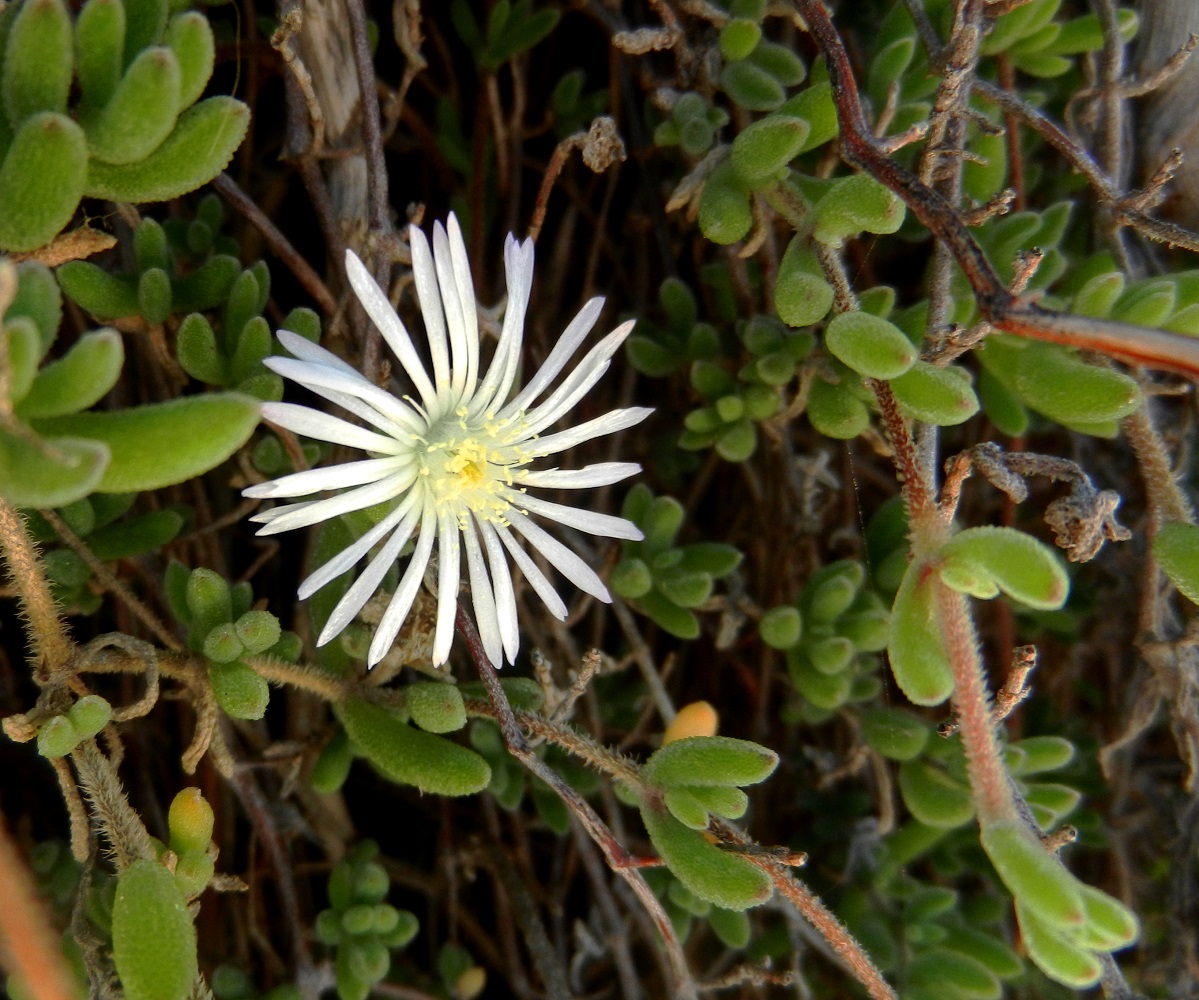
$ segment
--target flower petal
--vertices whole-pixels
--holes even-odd
[[[433,257],[427,238],[419,227],[412,225],[409,229],[409,242],[415,286],[429,344],[433,367],[435,385],[448,387],[450,382],[450,367],[446,337],[446,325]]]
[[[345,262],[347,277],[355,293],[366,312],[386,341],[415,386],[427,409],[431,409],[436,398],[436,393],[420,360],[406,329],[383,292],[357,256],[351,250],[347,250]]]
[[[633,523],[623,518],[551,502],[538,497],[508,491],[507,498],[517,507],[594,535],[639,541],[644,538],[642,531]]]
[[[557,469],[536,471],[522,470],[515,473],[514,478],[517,483],[538,488],[567,489],[597,488],[613,484],[641,471],[641,467],[638,463],[622,462],[604,462],[590,465],[578,470],[563,470]]]
[[[382,428],[393,427],[395,436],[402,436],[403,432],[420,434],[426,429],[424,423],[413,409],[401,400],[366,380],[323,365],[279,357],[269,357],[264,360],[264,365],[282,376],[314,390],[318,387],[330,389],[338,393],[354,397],[366,403],[387,421],[386,426],[377,419],[371,421]]]
[[[365,569],[343,595],[332,611],[317,641],[317,646],[323,646],[347,627],[375,592],[409,539],[418,521],[419,513],[414,509],[415,505],[410,502],[400,524]]]
[[[485,564],[483,554],[472,519],[468,517],[463,524],[463,544],[468,570],[470,590],[476,622],[485,653],[492,665],[498,669],[503,666],[503,644],[497,612],[493,586]]]
[[[452,643],[457,606],[460,574],[460,548],[459,531],[456,514],[453,510],[443,509],[438,514],[438,602],[436,627],[432,660],[433,666],[439,666],[447,660]]]
[[[452,211],[448,218],[447,227],[449,239],[449,249],[456,289],[462,316],[465,326],[465,336],[467,351],[467,367],[465,385],[465,395],[468,400],[475,391],[479,369],[479,333],[477,303],[466,245],[456,216]]]
[[[405,464],[408,459],[393,457],[386,457],[306,470],[288,475],[243,489],[242,495],[250,498],[263,499],[306,496],[323,490],[347,488],[379,480],[392,474]]]
[[[504,417],[528,408],[529,404],[542,392],[563,369],[592,328],[600,313],[604,302],[603,298],[597,297],[588,301],[571,322],[556,343],[550,354],[529,382],[510,403],[501,410],[499,416]]]
[[[421,531],[408,566],[389,604],[380,621],[368,651],[367,666],[372,669],[389,652],[399,631],[407,618],[418,590],[422,583],[436,536],[436,518],[427,504],[421,513]]]
[[[331,497],[302,505],[296,504],[294,509],[274,518],[259,531],[258,535],[270,535],[307,526],[392,499],[410,488],[416,477],[415,467],[409,466],[405,471]]]
[[[406,500],[352,543],[308,576],[298,587],[298,598],[304,600],[354,566],[369,552],[371,548],[393,529],[409,511],[411,504]]]
[[[539,438],[529,444],[526,449],[530,457],[541,457],[565,451],[591,439],[624,430],[641,422],[653,412],[653,408],[643,407],[631,407],[613,410],[608,413],[557,433]]]
[[[280,329],[276,335],[281,344],[298,359],[322,365],[346,373],[368,384],[368,380],[359,372],[341,358],[326,349],[291,331]]]
[[[527,417],[527,433],[536,434],[550,426],[574,407],[602,376],[609,366],[611,357],[625,340],[633,328],[635,322],[629,321],[616,329],[593,348],[545,402],[530,411]]]
[[[323,412],[296,404],[269,402],[263,404],[261,410],[264,419],[288,430],[306,437],[380,454],[397,455],[406,450],[406,445],[391,437],[384,436]]]
[[[512,556],[527,581],[554,616],[560,620],[565,620],[569,612],[567,607],[543,572],[512,536],[512,532],[505,528],[497,528],[496,534]]]
[[[441,223],[435,223],[433,235],[433,257],[448,329],[451,359],[451,386],[456,400],[460,400],[466,392],[467,376],[469,365],[469,340],[467,326],[447,234]]]
[[[508,294],[501,334],[489,368],[470,404],[470,413],[476,417],[487,413],[503,403],[511,390],[518,368],[523,340],[523,328],[532,287],[534,250],[532,239],[527,239],[521,244],[510,233],[505,245],[505,263]]]
[[[487,552],[494,592],[499,630],[507,661],[514,664],[519,648],[519,624],[513,584],[510,571],[495,529],[490,522],[477,518],[477,524]]]
[[[607,603],[612,602],[607,589],[596,573],[574,552],[524,515],[513,508],[506,512],[512,526],[558,570],[578,588]]]

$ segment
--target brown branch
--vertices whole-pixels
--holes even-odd
[[[846,163],[870,175],[902,199],[920,222],[948,247],[972,287],[980,313],[996,329],[1016,335],[1095,351],[1125,362],[1199,378],[1199,339],[1117,322],[1052,312],[1010,293],[956,211],[946,200],[881,151],[868,125],[846,51],[826,9],[819,0],[793,0],[825,57],[840,127],[840,151]],[[1163,228],[1165,223],[1155,228],[1160,238],[1169,241]]]
[[[319,275],[257,204],[227,173],[221,173],[212,182],[213,187],[257,229],[275,254],[290,270],[326,316],[332,316],[337,310],[337,301]]]

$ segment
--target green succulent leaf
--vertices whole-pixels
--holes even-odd
[[[1130,377],[1114,370],[1088,364],[1057,345],[1028,343],[1020,350],[1016,381],[1020,393],[1028,404],[1048,417],[1068,425],[1089,424],[1118,419],[1134,411],[1141,403],[1140,389]]]
[[[230,717],[246,720],[257,720],[263,717],[269,702],[269,689],[266,681],[247,664],[237,661],[223,663],[217,662],[210,664],[209,673],[217,703]]]
[[[56,272],[59,285],[69,298],[97,319],[105,321],[138,314],[139,307],[136,285],[128,278],[118,277],[87,261],[71,261],[61,265]]]
[[[925,722],[914,715],[901,709],[882,707],[865,710],[860,718],[862,737],[867,745],[876,752],[892,760],[905,761],[914,759],[922,752],[930,737],[930,728]]]
[[[88,161],[84,134],[77,124],[62,114],[46,111],[26,117],[18,128],[0,168],[0,248],[15,251],[32,250],[49,242],[71,219],[83,193]]]
[[[74,413],[92,406],[107,394],[119,377],[124,361],[123,341],[114,329],[101,329],[84,334],[63,357],[45,366],[37,373],[29,392],[20,402],[16,412],[25,419],[57,416]]]
[[[860,311],[838,313],[828,324],[825,334],[825,344],[832,354],[853,370],[867,377],[881,379],[894,379],[908,371],[917,360],[918,351],[901,329],[885,319]]]
[[[86,0],[75,22],[75,57],[84,111],[93,112],[105,106],[114,94],[123,74],[126,25],[125,4],[120,0]]]
[[[71,437],[31,439],[0,429],[0,494],[16,507],[55,508],[82,498],[92,492],[100,482],[110,458],[109,448],[103,442]]]
[[[968,373],[958,366],[938,367],[919,359],[907,372],[891,381],[891,389],[905,411],[917,419],[938,426],[952,426],[962,423],[977,412],[981,404],[971,385]]]
[[[1103,972],[1098,956],[1076,944],[1038,914],[1034,907],[1017,901],[1016,912],[1022,938],[1030,958],[1049,978],[1075,989],[1086,989],[1098,983]]]
[[[1059,559],[1050,548],[1031,536],[1012,528],[991,526],[967,529],[954,536],[941,550],[943,581],[949,582],[946,571],[958,566],[968,572],[976,572],[991,580],[1005,593],[1024,604],[1037,610],[1055,610],[1064,604],[1069,592],[1069,581]]]
[[[744,238],[749,232],[753,222],[749,190],[731,165],[727,162],[720,165],[705,182],[699,201],[698,219],[701,230],[708,239],[719,245],[730,245]]]
[[[726,65],[721,76],[721,86],[733,101],[749,111],[771,111],[781,106],[787,98],[783,86],[772,73],[747,59]]]
[[[62,296],[53,274],[45,265],[37,261],[29,260],[18,265],[18,286],[15,298],[4,315],[6,323],[22,316],[29,319],[36,325],[41,339],[41,349],[38,355],[39,359],[45,355],[56,338],[62,317]]]
[[[815,240],[832,245],[839,244],[845,239],[863,232],[885,235],[897,232],[905,216],[904,203],[888,190],[866,174],[854,174],[837,180],[814,207],[815,228],[813,234]]]
[[[732,145],[730,162],[742,181],[751,187],[761,186],[777,178],[790,161],[800,152],[810,131],[810,124],[802,118],[773,114],[750,125],[738,134]]]
[[[668,868],[690,892],[700,899],[728,910],[741,911],[764,903],[772,894],[772,883],[767,875],[742,857],[723,850],[708,841],[703,834],[682,824],[668,810],[646,803],[641,807],[641,814],[652,843]]]
[[[180,88],[179,103],[180,109],[189,107],[200,98],[212,74],[215,56],[215,42],[211,27],[206,17],[197,11],[188,11],[171,17],[165,40],[177,59],[180,69]]]
[[[794,236],[789,244],[780,264],[775,289],[775,305],[779,318],[790,326],[798,328],[809,326],[824,318],[833,304],[834,294],[832,287],[822,276],[814,254],[807,240],[800,236]]]
[[[112,916],[113,959],[125,996],[132,1000],[183,1000],[189,995],[197,973],[196,932],[185,899],[173,875],[155,860],[136,859],[118,877]]]
[[[927,826],[951,830],[972,820],[975,813],[973,800],[969,786],[954,779],[940,767],[924,758],[904,761],[899,770],[899,784],[904,803],[915,818]]]
[[[144,491],[182,482],[211,469],[230,456],[247,441],[259,421],[259,403],[255,399],[235,393],[212,393],[116,411],[92,412],[35,420],[34,427],[43,435],[83,437],[105,445],[112,457],[97,487],[101,492],[120,493]]]
[[[462,695],[456,685],[438,682],[414,682],[405,689],[406,707],[414,723],[422,729],[434,733],[450,733],[461,729],[466,725],[467,717]]]
[[[42,112],[65,113],[73,72],[73,42],[70,16],[63,0],[26,0],[17,10],[8,33],[0,79],[0,91],[9,124],[16,130],[29,117]]]
[[[761,782],[773,772],[778,763],[778,756],[773,751],[752,742],[726,737],[711,737],[695,736],[674,741],[658,749],[650,758],[645,767],[646,779],[664,786],[688,785],[703,786],[742,786]]]
[[[1081,884],[1017,821],[986,824],[981,831],[982,845],[1000,877],[1020,906],[1034,913],[1049,927],[1062,931],[1080,929],[1087,919]]]
[[[212,97],[192,106],[180,114],[173,130],[153,152],[138,162],[121,165],[92,161],[88,172],[85,192],[88,196],[118,201],[149,202],[172,200],[208,182],[226,166],[245,135],[249,121],[249,110],[244,104],[230,97]]]
[[[357,747],[385,777],[397,782],[413,785],[425,792],[453,796],[471,795],[486,788],[491,778],[491,768],[479,754],[436,735],[406,724],[381,707],[352,697],[337,707],[337,713],[351,739]]]
[[[913,563],[908,567],[892,607],[888,651],[892,672],[900,688],[908,699],[918,705],[934,706],[943,703],[953,692],[954,678],[939,621],[936,593],[940,578],[926,563]]]
[[[170,48],[156,46],[143,50],[125,72],[108,102],[91,118],[84,122],[89,148],[94,159],[113,165],[131,164],[143,160],[163,143],[174,127],[180,112],[180,67]]]
[[[1172,522],[1163,526],[1153,540],[1153,557],[1179,592],[1194,603],[1199,604],[1199,527],[1185,522]]]
[[[130,65],[140,52],[149,46],[157,45],[162,41],[170,10],[169,0],[124,0],[127,24],[124,49],[124,66]]]

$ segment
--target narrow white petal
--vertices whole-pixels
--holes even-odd
[[[509,491],[507,499],[517,507],[594,535],[640,541],[644,536],[640,529],[633,523],[623,518],[551,502],[538,497]]]
[[[295,404],[269,402],[262,405],[262,416],[267,420],[302,436],[372,452],[395,456],[405,450],[407,446],[393,438],[379,434],[317,410]]]
[[[434,225],[433,240],[433,252],[435,267],[448,329],[451,357],[451,387],[456,397],[461,398],[465,389],[468,366],[468,333],[448,239],[444,226],[439,222]]]
[[[451,262],[461,312],[465,327],[465,338],[467,350],[467,367],[465,383],[465,395],[469,398],[475,392],[479,368],[479,333],[476,297],[466,248],[461,229],[455,214],[451,212],[447,224]]]
[[[430,348],[435,384],[439,386],[448,386],[450,381],[450,369],[446,338],[446,323],[431,250],[425,234],[416,226],[409,226],[409,239],[416,290]]]
[[[293,510],[273,519],[257,533],[260,535],[269,535],[307,526],[383,502],[398,496],[410,488],[416,477],[415,469],[410,468],[404,472],[325,499],[306,504],[302,509]]]
[[[529,404],[545,389],[562,370],[592,328],[600,313],[604,300],[598,297],[588,301],[567,327],[542,365],[532,378],[518,394],[500,413],[501,417],[528,408]]]
[[[387,457],[306,470],[283,476],[274,480],[249,487],[242,491],[243,496],[259,499],[304,496],[324,490],[347,488],[378,480],[392,474],[405,463],[407,459]]]
[[[515,479],[518,484],[542,488],[567,489],[597,488],[613,484],[641,471],[641,467],[638,463],[620,462],[604,462],[590,465],[578,470],[563,470],[557,469],[537,471],[520,470],[515,475]]]
[[[392,350],[413,383],[427,408],[431,407],[436,398],[436,394],[405,327],[391,306],[386,296],[352,250],[346,250],[346,270],[349,281],[361,304]]]
[[[510,553],[528,582],[554,616],[563,621],[569,613],[567,607],[539,567],[512,536],[511,532],[504,528],[496,529],[496,534]]]
[[[376,665],[389,651],[410,610],[416,595],[422,583],[436,536],[436,518],[427,506],[422,512],[420,534],[408,566],[377,628],[368,651],[367,665],[369,669]]]
[[[550,426],[572,409],[599,380],[608,368],[612,356],[624,341],[635,325],[631,320],[615,330],[594,347],[545,402],[530,411],[527,418],[528,433],[535,434]]]
[[[546,456],[567,450],[594,438],[613,433],[635,425],[643,420],[653,412],[653,408],[643,407],[631,407],[611,411],[601,416],[554,434],[543,437],[528,443],[527,448],[532,457]]]
[[[320,501],[314,500],[307,500],[294,503],[279,505],[269,509],[258,511],[247,519],[253,522],[267,524],[289,512],[307,508]]]
[[[264,359],[264,365],[282,376],[310,388],[326,388],[362,400],[389,421],[390,426],[419,434],[424,428],[424,423],[413,409],[401,400],[366,380],[320,364],[277,357]],[[379,421],[374,420],[375,425],[380,426]]]
[[[604,584],[590,567],[575,553],[517,510],[512,509],[507,512],[507,516],[514,528],[558,570],[580,589],[609,604],[611,599]]]
[[[510,390],[518,368],[523,340],[523,328],[532,287],[534,248],[531,240],[520,243],[510,233],[505,244],[505,264],[508,295],[501,335],[486,376],[474,396],[471,406],[471,414],[481,414],[503,404]]]
[[[433,666],[438,666],[446,661],[452,644],[460,578],[460,537],[455,511],[443,509],[438,515],[439,546],[438,551],[438,608],[432,660]]]
[[[514,590],[511,575],[503,549],[496,535],[496,530],[488,521],[476,520],[486,549],[494,591],[499,630],[507,661],[514,664],[519,648],[519,624]]]
[[[317,646],[322,646],[344,630],[354,619],[376,590],[409,539],[417,522],[418,513],[410,508],[402,521],[388,540],[334,607],[317,641]]]
[[[301,360],[325,366],[350,375],[366,383],[366,378],[344,360],[326,349],[291,331],[280,329],[277,333],[278,340],[292,355]]]
[[[503,641],[496,609],[495,592],[485,564],[483,554],[472,519],[467,518],[463,531],[463,546],[466,556],[472,602],[475,613],[475,619],[485,652],[492,665],[498,669],[503,666]]]
[[[415,493],[356,540],[308,576],[298,588],[298,598],[304,600],[358,563],[374,545],[395,528],[411,508],[417,497]]]

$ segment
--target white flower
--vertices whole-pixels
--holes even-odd
[[[421,586],[435,544],[438,548],[437,609],[433,664],[446,661],[452,641],[463,550],[476,620],[487,654],[495,665],[516,659],[520,635],[508,554],[552,613],[564,619],[567,607],[523,546],[526,542],[578,588],[602,600],[611,601],[604,584],[586,562],[532,520],[531,513],[596,535],[639,540],[642,532],[625,519],[555,503],[527,494],[527,488],[575,489],[611,485],[641,470],[636,463],[606,462],[575,470],[531,471],[530,462],[639,423],[652,411],[644,407],[618,409],[574,427],[542,436],[585,395],[603,374],[634,324],[626,322],[598,343],[543,401],[535,403],[567,365],[598,317],[603,299],[591,299],[568,326],[533,379],[509,400],[521,358],[523,326],[532,284],[534,244],[509,236],[505,248],[508,300],[501,334],[486,374],[481,372],[477,305],[464,242],[455,216],[449,215],[448,229],[435,225],[432,252],[424,233],[411,226],[410,239],[415,285],[427,335],[433,371],[427,372],[405,327],[359,259],[347,251],[346,268],[353,290],[409,377],[419,398],[397,397],[376,386],[332,353],[291,332],[279,331],[279,340],[296,358],[269,357],[264,364],[360,418],[370,429],[312,408],[286,403],[264,403],[263,418],[296,434],[369,452],[372,457],[342,465],[299,472],[244,490],[252,498],[307,497],[325,490],[341,490],[333,496],[290,503],[256,514],[261,536],[303,527],[393,499],[396,507],[362,536],[302,582],[298,594],[303,600],[380,548],[331,613],[317,644],[327,644],[356,617],[414,534],[415,547],[370,645],[367,666],[376,665],[390,649]]]

